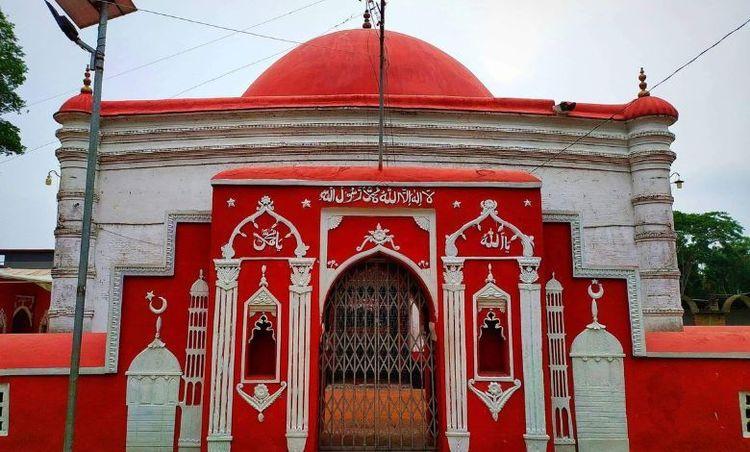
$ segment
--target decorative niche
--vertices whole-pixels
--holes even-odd
[[[258,290],[244,303],[243,318],[242,383],[278,383],[280,379],[281,305],[268,288],[268,283],[265,275],[266,269],[265,264],[261,269],[262,273]]]
[[[473,297],[474,369],[474,381],[514,381],[511,312],[511,299],[509,294],[496,285],[491,265],[489,263],[486,283]]]

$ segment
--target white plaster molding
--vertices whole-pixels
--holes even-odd
[[[570,406],[570,398],[567,357],[564,310],[563,297],[563,286],[555,277],[554,271],[552,278],[546,283],[545,288],[549,366],[550,370],[549,377],[550,392],[551,396],[550,405],[552,421],[553,441],[556,452],[575,452],[575,436],[572,421],[572,414]]]
[[[435,211],[430,209],[418,209],[398,208],[382,209],[333,207],[321,209],[320,254],[319,261],[327,264],[320,267],[319,310],[321,317],[326,297],[335,279],[351,265],[369,256],[379,253],[389,256],[408,266],[417,275],[428,290],[433,306],[434,312],[438,313],[437,280],[436,266],[437,254],[437,239],[435,225]],[[379,245],[352,255],[340,264],[328,259],[329,237],[329,231],[338,227],[346,216],[357,217],[379,217],[381,221],[387,218],[410,217],[416,222],[416,218],[427,218],[429,225],[427,232],[429,243],[429,262],[427,266],[417,264],[410,258],[392,249]]]
[[[140,265],[114,266],[111,271],[110,303],[108,317],[106,359],[105,368],[107,373],[113,373],[117,372],[121,323],[122,296],[125,276],[174,276],[176,231],[178,223],[209,223],[211,218],[210,213],[199,211],[189,211],[187,212],[169,212],[165,213],[164,252],[162,265]]]
[[[447,428],[446,434],[451,452],[463,452],[468,451],[469,441],[466,382],[467,353],[466,344],[465,287],[463,283],[463,269],[464,259],[453,257],[443,257],[444,274],[443,295],[443,310],[445,363],[446,407],[445,411]]]
[[[419,227],[423,230],[429,232],[431,229],[431,223],[432,225],[431,218],[428,216],[413,216],[414,220],[418,227]]]
[[[540,285],[525,282],[523,270],[520,276],[521,281],[518,285],[520,294],[521,327],[522,345],[522,360],[525,390],[524,391],[526,430],[524,435],[527,451],[546,451],[549,438],[546,432],[545,397],[543,377],[542,356],[541,293]],[[540,265],[538,257],[535,265]]]
[[[458,237],[466,239],[465,232],[471,227],[475,227],[481,229],[480,223],[489,217],[498,225],[504,227],[508,227],[514,234],[511,239],[519,238],[521,240],[524,257],[531,257],[534,253],[534,237],[525,235],[514,225],[499,217],[497,210],[498,205],[496,200],[487,199],[480,203],[481,211],[480,215],[474,219],[466,223],[456,231],[451,234],[446,236],[445,247],[446,256],[451,257],[457,257],[459,252],[456,243]]]
[[[310,285],[312,268],[315,262],[315,258],[297,258],[289,260],[290,269],[289,304],[289,338],[287,376],[289,388],[287,395],[287,416],[286,427],[287,447],[289,451],[303,451],[309,431],[310,366],[310,353],[311,295],[312,289]]]
[[[618,452],[628,452],[629,448],[625,394],[624,359],[625,355],[618,339],[606,330],[606,327],[598,322],[597,300],[604,295],[603,287],[594,279],[588,289],[592,307],[592,321],[573,341],[570,354],[573,368],[574,396],[576,411],[576,428],[578,435],[578,447],[581,452],[591,452],[603,450]],[[599,285],[595,292],[593,286]]]
[[[126,394],[127,420],[126,450],[148,450],[169,452],[173,450],[176,410],[179,394],[179,381],[182,374],[178,360],[161,339],[160,332],[162,323],[161,314],[167,309],[168,303],[164,297],[156,296],[152,290],[146,293],[149,310],[156,316],[155,335],[151,343],[134,358],[126,372],[127,380]],[[158,298],[158,307],[154,302],[154,298]]]
[[[515,381],[514,374],[513,322],[511,296],[495,284],[495,279],[492,273],[492,265],[488,264],[489,273],[486,279],[486,284],[472,296],[473,349],[474,362],[473,371],[474,377],[471,381],[510,382]],[[509,372],[507,376],[488,376],[480,375],[478,368],[478,339],[480,335],[480,331],[478,331],[478,318],[477,316],[481,309],[491,306],[501,308],[500,304],[505,307],[501,309],[504,312],[507,319],[507,334],[505,335],[508,342],[508,346]]]
[[[240,380],[242,384],[253,383],[280,383],[280,377],[281,347],[282,330],[281,326],[282,310],[282,305],[268,288],[268,283],[265,275],[266,267],[264,264],[261,268],[261,276],[259,282],[259,288],[243,303],[243,332],[241,337],[242,343],[241,366],[241,375]],[[246,378],[246,363],[248,340],[249,318],[258,312],[270,314],[275,319],[272,321],[276,342],[276,348],[275,352],[276,360],[275,374],[274,378],[268,379],[250,379]]]
[[[260,237],[260,241],[261,245],[256,246],[254,241],[254,247],[257,252],[264,249],[266,245],[273,247],[279,252],[281,249],[281,237],[279,232],[275,228],[277,223],[282,223],[291,231],[283,237],[295,236],[296,246],[294,253],[296,257],[304,257],[309,247],[304,243],[298,230],[294,224],[283,216],[275,212],[273,201],[269,196],[263,196],[258,202],[256,212],[242,220],[235,228],[226,244],[221,247],[222,258],[231,259],[235,257],[235,252],[233,245],[235,239],[238,235],[247,236],[242,232],[242,228],[249,223],[258,229],[256,220],[264,214],[269,216],[276,221],[272,227],[274,233],[273,237],[268,238],[264,236],[262,237],[255,233],[256,238]]]
[[[181,411],[180,435],[178,439],[179,451],[200,451],[201,440],[203,409],[203,397],[205,390],[205,376],[208,304],[209,288],[201,269],[197,280],[192,284],[189,292],[190,302],[188,309],[187,335],[185,350],[185,368],[183,376],[183,389],[182,398],[179,404]]]
[[[637,271],[632,268],[597,268],[584,266],[583,257],[584,246],[582,236],[581,219],[579,213],[569,212],[543,212],[543,219],[544,223],[569,223],[571,232],[572,262],[574,278],[622,279],[626,280],[632,347],[633,356],[642,356],[646,355],[645,335],[643,330],[642,295],[640,277]]]
[[[237,285],[241,262],[237,259],[214,259],[217,276],[217,280],[215,292],[213,326],[211,364],[210,398],[207,442],[209,451],[229,451],[231,446],[232,415],[235,357],[235,338],[238,290]]]
[[[252,396],[244,392],[242,383],[237,384],[236,390],[240,397],[251,405],[258,413],[258,418],[259,422],[263,422],[265,418],[263,412],[280,396],[287,386],[286,382],[281,382],[279,389],[272,394],[270,394],[266,385],[262,383],[255,385]]]
[[[328,217],[326,222],[327,228],[327,230],[331,230],[335,229],[340,225],[343,220],[343,216],[341,215],[333,215]]]
[[[510,387],[503,391],[499,383],[495,382],[490,382],[487,391],[482,391],[474,386],[475,379],[470,379],[468,382],[468,386],[474,394],[478,396],[487,407],[491,414],[494,421],[498,421],[498,415],[511,396],[521,387],[521,381],[517,379],[513,380],[513,386]]]
[[[420,207],[424,204],[431,205],[435,194],[435,190],[427,189],[415,189],[416,185],[410,182],[400,182],[401,187],[397,189],[384,182],[378,181],[377,185],[347,182],[345,186],[336,187],[332,186],[321,191],[319,197],[319,201],[335,204],[347,204],[357,202],[369,203],[375,206],[379,204],[388,206],[393,205],[404,205],[410,207]],[[379,186],[384,184],[385,188]]]
[[[377,223],[376,229],[368,231],[364,238],[362,243],[356,248],[356,252],[361,252],[367,243],[372,243],[376,245],[385,247],[385,245],[390,243],[391,247],[395,250],[399,250],[400,248],[394,241],[395,235],[389,234],[390,230],[382,228],[380,223]]]

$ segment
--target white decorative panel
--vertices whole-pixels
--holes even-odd
[[[151,343],[133,359],[127,373],[126,405],[128,410],[127,419],[126,451],[131,452],[161,451],[170,452],[174,449],[174,434],[176,409],[178,402],[180,378],[182,374],[178,360],[160,339],[161,318],[159,315],[166,310],[167,302],[163,297],[156,297],[151,290],[146,295],[151,311],[157,316],[155,337]],[[160,308],[155,308],[153,302],[154,297],[161,301]]]
[[[598,451],[624,452],[629,450],[625,397],[623,357],[624,353],[620,343],[615,336],[606,331],[606,327],[598,322],[598,309],[596,301],[603,295],[603,287],[594,280],[589,288],[589,294],[592,298],[592,313],[593,321],[573,341],[570,354],[573,368],[576,421],[579,452]],[[599,286],[597,292],[592,291],[595,285]]]

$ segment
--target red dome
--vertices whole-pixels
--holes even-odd
[[[379,39],[377,30],[355,29],[342,31],[318,37],[299,46],[273,64],[246,90],[242,97],[259,96],[295,96],[361,94],[378,94],[378,83]],[[422,40],[396,32],[387,31],[385,40],[387,64],[385,81],[386,93],[390,95],[421,95],[475,97],[492,97],[491,93],[466,67],[444,52]]]

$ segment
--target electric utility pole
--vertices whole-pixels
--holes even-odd
[[[97,43],[95,49],[88,45],[79,38],[77,29],[66,16],[61,15],[46,1],[48,7],[59,27],[69,39],[91,54],[91,65],[94,69],[94,84],[90,122],[84,202],[81,231],[81,238],[78,269],[71,356],[63,451],[72,452],[75,426],[75,417],[83,326],[90,244],[93,203],[99,138],[101,100],[107,23],[110,16],[117,17],[137,10],[131,0],[121,0],[117,3],[98,0],[71,0],[63,2],[57,1],[78,26],[82,28],[98,23]]]
[[[383,165],[384,143],[384,79],[385,57],[384,47],[385,35],[385,16],[386,0],[380,0],[379,29],[379,84],[379,130],[378,153],[378,169],[382,171]]]

